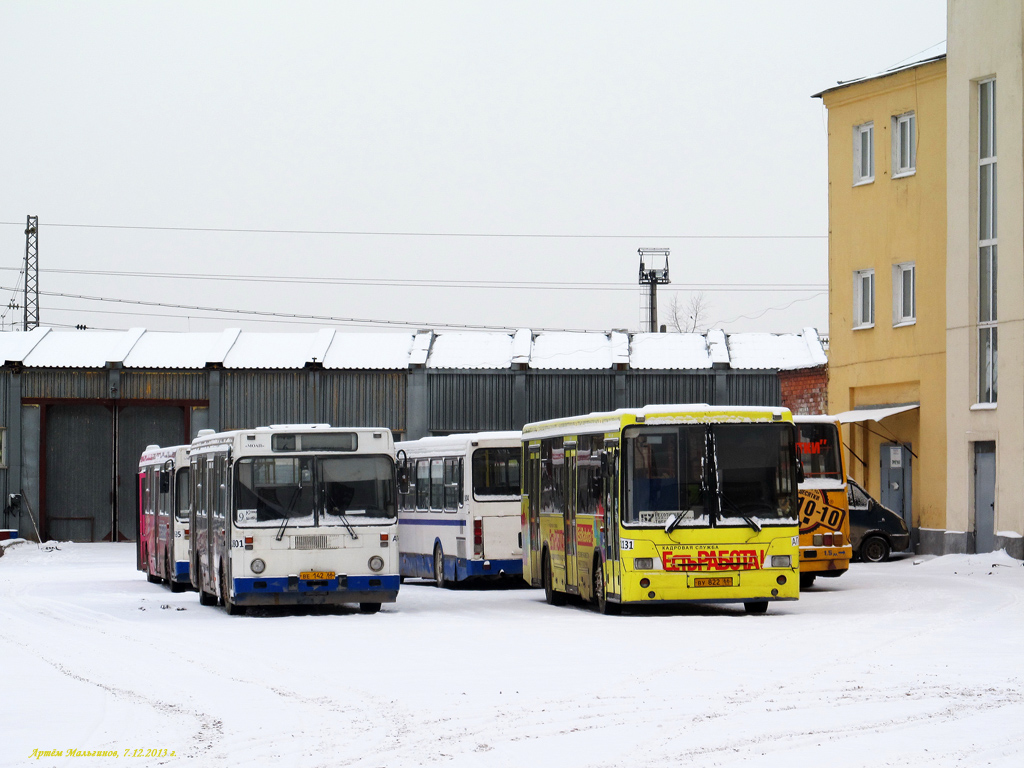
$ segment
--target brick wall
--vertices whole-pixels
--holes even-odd
[[[798,415],[823,414],[828,412],[827,392],[828,376],[828,368],[826,364],[818,367],[793,370],[779,370],[778,375],[780,384],[782,404]]]

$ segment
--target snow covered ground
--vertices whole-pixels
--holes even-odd
[[[147,765],[418,766],[805,766],[1024,766],[1024,566],[1002,554],[905,559],[881,565],[858,565],[842,579],[820,582],[797,602],[772,606],[767,616],[747,616],[740,607],[704,608],[604,617],[582,607],[549,608],[538,589],[437,590],[428,582],[405,584],[396,603],[374,616],[346,610],[325,613],[266,611],[256,616],[228,617],[221,609],[200,607],[195,593],[172,594],[134,570],[134,544],[66,544],[47,552],[29,543],[9,549],[0,564],[0,765]],[[169,750],[163,758],[29,758],[34,750]]]

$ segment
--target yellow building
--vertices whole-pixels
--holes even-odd
[[[872,77],[840,84],[819,94],[828,110],[830,356],[828,398],[831,413],[844,412],[848,472],[872,495],[904,516],[914,533],[914,545],[927,550],[929,533],[946,529],[946,123],[946,57],[939,55]]]

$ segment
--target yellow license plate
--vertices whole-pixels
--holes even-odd
[[[336,575],[334,571],[327,572],[315,571],[300,572],[300,580],[327,580],[334,579]]]
[[[697,587],[730,587],[734,585],[732,577],[708,577],[704,578],[694,578],[693,581],[692,586]]]

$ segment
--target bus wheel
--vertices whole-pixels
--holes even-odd
[[[546,602],[550,605],[560,606],[566,604],[566,594],[554,590],[553,584],[553,579],[549,552],[545,551],[543,563],[543,576],[542,574]]]
[[[746,613],[751,614],[766,614],[768,607],[768,601],[759,601],[755,602],[748,602],[744,604]]]
[[[157,575],[152,574],[147,572],[147,582],[157,584],[162,584],[163,580]]]
[[[447,586],[444,573],[444,557],[443,550],[439,542],[435,547],[434,552],[434,576],[437,588],[443,588]]]
[[[800,589],[804,590],[808,589],[813,586],[816,576],[814,573],[800,573]]]
[[[244,614],[245,608],[237,605],[232,602],[230,598],[227,576],[226,571],[226,566],[222,564],[221,571],[220,587],[221,591],[221,602],[226,612],[230,615],[235,615]]]
[[[382,603],[359,603],[360,613],[367,614],[374,614],[380,611]]]
[[[206,592],[201,585],[199,588],[199,601],[202,606],[215,606],[218,601],[216,596]]]
[[[621,606],[616,603],[609,602],[606,593],[606,586],[603,569],[603,565],[599,557],[594,563],[593,592],[595,605],[599,613],[606,615],[616,615],[620,613]]]

